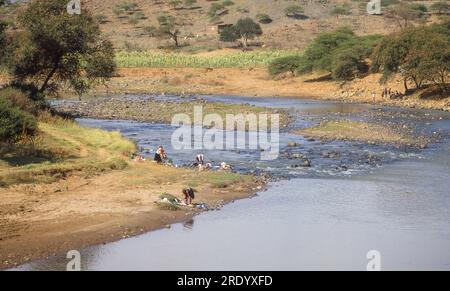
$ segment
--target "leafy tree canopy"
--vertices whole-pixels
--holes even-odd
[[[263,34],[261,26],[250,18],[244,18],[239,20],[236,24],[223,30],[220,35],[220,40],[227,42],[232,42],[240,39],[245,49],[248,45],[248,41],[254,38]]]
[[[371,54],[374,47],[381,37],[376,35],[372,36],[359,37],[354,34],[353,31],[347,28],[340,28],[335,31],[319,35],[308,47],[302,57],[280,59],[273,62],[269,68],[269,72],[273,73],[286,71],[285,68],[289,68],[288,72],[295,68],[298,74],[303,74],[314,71],[330,72],[334,79],[351,79],[359,75],[368,71],[368,67],[367,59]]]
[[[419,27],[406,29],[402,33],[386,37],[375,49],[372,57],[373,61],[372,71],[383,73],[383,81],[387,80],[393,75],[397,73],[403,76],[406,92],[408,89],[407,82],[412,81],[416,86],[416,88],[421,88],[425,83],[430,82],[434,83],[440,87],[443,92],[447,93],[446,85],[450,68],[450,36],[448,23],[441,25],[436,25],[429,27]]]
[[[115,70],[114,53],[111,43],[101,38],[101,34],[97,23],[90,13],[84,9],[80,15],[69,15],[66,10],[67,0],[32,0],[18,18],[18,23],[21,28],[20,42],[14,52],[14,61],[12,67],[12,72],[16,80],[20,82],[30,82],[36,85],[41,93],[47,91],[57,90],[61,85],[65,84],[71,87],[80,95],[96,82],[104,81],[111,77]]]
[[[179,36],[181,33],[179,26],[176,21],[175,17],[168,15],[162,15],[157,18],[159,25],[159,33],[162,35],[167,35],[171,39],[174,41],[176,47],[179,47]]]

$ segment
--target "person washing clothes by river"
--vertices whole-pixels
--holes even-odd
[[[198,168],[200,172],[205,171],[213,170],[212,169],[213,167],[211,163],[208,163],[204,164],[200,164],[199,163]]]
[[[167,161],[167,155],[162,145],[160,146],[159,146],[155,154],[154,161],[155,161],[159,164],[162,164],[166,159]]]
[[[204,165],[204,155],[202,154],[200,154],[196,156],[197,165]]]
[[[186,205],[190,205],[192,204],[192,200],[195,199],[195,192],[196,192],[193,188],[189,187],[190,188],[184,188],[182,191],[183,195],[184,193],[184,198]]]
[[[219,169],[221,171],[233,171],[233,170],[232,166],[227,164],[228,163],[222,162]]]

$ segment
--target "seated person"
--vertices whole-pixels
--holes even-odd
[[[155,161],[159,164],[162,164],[166,159],[167,161],[167,156],[163,147],[164,146],[159,146],[155,154],[154,161]]]
[[[145,158],[139,154],[135,156],[134,159],[135,162],[141,162],[145,161]]]
[[[200,164],[198,165],[199,171],[207,171],[212,169],[212,164],[210,163],[206,163],[208,164]]]
[[[220,170],[227,171],[231,171],[232,169],[232,167],[224,162],[222,162],[220,168]]]

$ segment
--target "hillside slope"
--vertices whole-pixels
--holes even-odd
[[[320,33],[332,30],[340,26],[349,26],[359,34],[386,34],[398,29],[398,25],[384,16],[377,16],[369,15],[366,11],[367,0],[303,0],[299,1],[283,0],[198,0],[189,7],[184,0],[176,1],[170,0],[90,0],[83,3],[83,7],[88,7],[100,21],[102,29],[106,36],[114,42],[116,48],[132,50],[164,48],[171,45],[170,41],[163,38],[154,37],[150,31],[158,26],[157,17],[163,14],[174,16],[181,28],[181,43],[187,47],[183,49],[190,52],[207,51],[232,45],[218,41],[218,25],[235,23],[239,18],[250,17],[256,19],[257,14],[267,14],[273,21],[268,24],[262,24],[264,35],[255,41],[265,47],[274,48],[291,48],[302,49]],[[287,17],[284,9],[293,5],[301,5],[305,11],[298,17]],[[348,15],[332,16],[331,11],[337,6],[346,8]],[[211,17],[210,8],[214,5],[222,5],[228,3],[223,9],[219,9],[216,17]],[[435,1],[420,1],[428,6]],[[428,21],[435,21],[438,16],[432,16]],[[177,7],[171,4],[178,1]],[[411,3],[416,1],[407,1]]]
[[[273,21],[269,24],[263,24],[264,35],[258,41],[268,47],[283,48],[303,48],[319,33],[331,30],[339,26],[349,26],[355,29],[358,33],[365,34],[390,32],[395,27],[386,23],[383,17],[373,16],[368,15],[364,10],[359,9],[359,3],[354,2],[350,4],[352,8],[352,14],[347,16],[330,16],[331,9],[344,2],[340,0],[333,0],[326,3],[321,3],[317,1],[308,1],[300,4],[304,7],[306,19],[296,19],[285,16],[284,9],[301,1],[251,0],[234,0],[234,5],[227,7],[228,12],[223,16],[212,19],[208,14],[210,6],[223,1],[216,1],[198,0],[196,5],[192,9],[180,8],[174,8],[168,3],[172,1],[160,1],[134,0],[138,7],[134,14],[139,16],[146,15],[137,23],[133,22],[133,15],[126,15],[118,16],[114,14],[114,8],[126,2],[122,0],[114,0],[108,1],[94,0],[90,4],[93,12],[105,19],[102,28],[106,35],[114,41],[116,47],[142,49],[156,48],[166,46],[168,42],[159,38],[151,37],[145,33],[145,28],[151,26],[157,26],[157,17],[163,13],[173,15],[182,26],[183,43],[202,49],[213,49],[228,45],[218,41],[217,24],[225,24],[234,23],[239,19],[245,17],[255,18],[257,14],[263,13],[269,15]]]

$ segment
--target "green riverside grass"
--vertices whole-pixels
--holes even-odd
[[[215,56],[209,56],[187,55],[171,53],[156,53],[147,51],[125,52],[118,52],[116,55],[116,60],[118,67],[127,68],[169,68],[173,67],[178,68],[233,68],[264,67],[277,58],[281,57],[302,55],[300,51],[276,50],[265,50],[261,51],[239,52]]]
[[[42,183],[52,183],[73,173],[89,176],[110,170],[118,170],[125,169],[128,165],[128,153],[136,151],[136,145],[131,141],[125,138],[118,132],[110,132],[97,129],[83,127],[72,121],[59,118],[51,118],[51,119],[39,122],[39,131],[37,136],[22,144],[17,144],[8,146],[0,145],[0,187],[25,183],[37,184]]]

